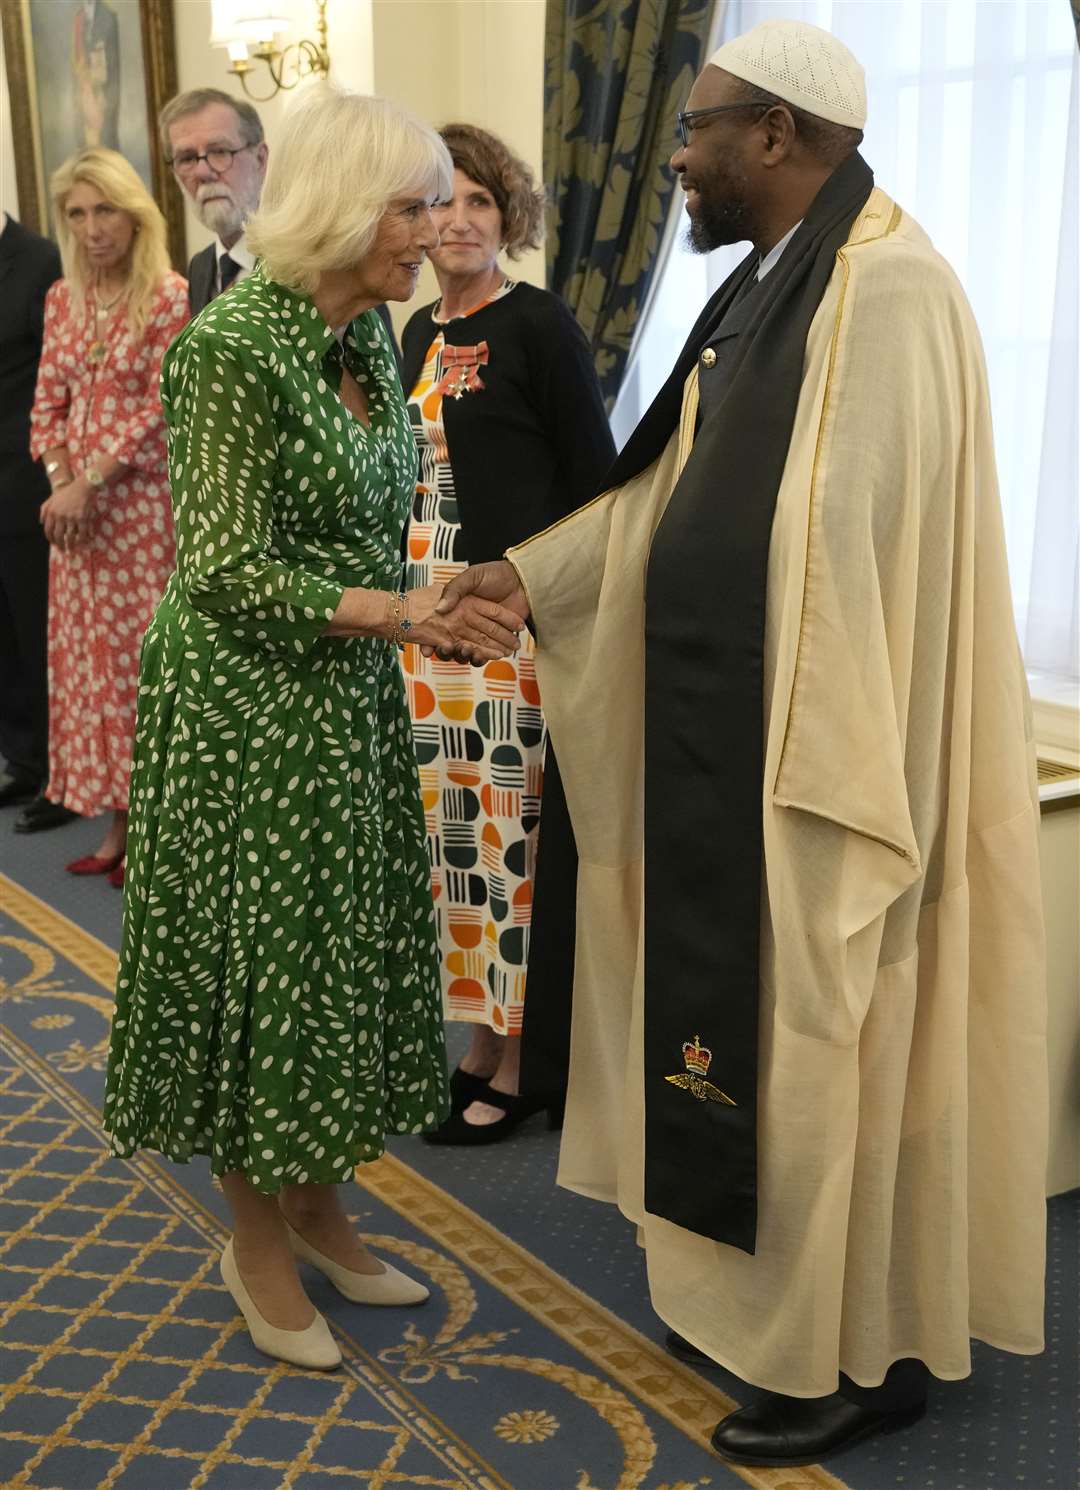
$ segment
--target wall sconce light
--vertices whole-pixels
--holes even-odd
[[[227,47],[230,63],[228,73],[239,77],[244,93],[255,102],[268,102],[277,92],[291,90],[304,78],[312,75],[327,76],[330,68],[325,0],[317,0],[316,41],[305,38],[282,47],[277,44],[278,34],[292,28],[293,18],[284,11],[288,0],[213,0],[210,45]],[[255,72],[254,61],[266,64],[272,87],[265,95],[255,94],[249,85],[249,75]]]

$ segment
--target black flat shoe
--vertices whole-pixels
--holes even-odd
[[[31,833],[49,830],[65,825],[79,817],[77,813],[61,805],[39,796],[23,809],[12,826],[15,833]]]
[[[562,1126],[564,1101],[560,1098],[556,1101],[543,1097],[506,1095],[485,1085],[472,1099],[503,1109],[504,1117],[492,1123],[481,1125],[467,1122],[462,1112],[453,1113],[439,1128],[422,1135],[425,1142],[438,1145],[475,1146],[497,1143],[506,1140],[519,1125],[538,1112],[546,1111],[548,1129],[556,1129]]]
[[[451,1115],[461,1112],[475,1100],[483,1100],[488,1088],[488,1079],[464,1071],[458,1066],[451,1075],[449,1085],[451,1104]]]
[[[674,1330],[669,1330],[665,1338],[665,1347],[670,1354],[685,1362],[700,1368],[715,1369],[722,1369],[717,1362],[693,1345]]]
[[[737,1464],[782,1467],[816,1463],[837,1451],[874,1434],[894,1432],[919,1420],[926,1411],[926,1399],[900,1411],[889,1411],[861,1406],[836,1393],[823,1398],[798,1399],[776,1394],[767,1395],[758,1402],[734,1412],[720,1422],[711,1436],[712,1447],[723,1458]]]

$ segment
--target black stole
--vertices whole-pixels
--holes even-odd
[[[645,1209],[693,1232],[754,1253],[757,1227],[756,1121],[763,768],[763,675],[767,566],[774,510],[802,383],[807,334],[850,228],[874,186],[871,170],[855,153],[826,181],[755,303],[725,369],[725,387],[702,405],[702,421],[692,451],[652,542],[646,583],[645,746]],[[752,270],[745,260],[717,292],[686,350],[695,357],[714,335]]]

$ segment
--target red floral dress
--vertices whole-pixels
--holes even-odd
[[[172,271],[165,276],[145,328],[133,337],[122,312],[111,317],[103,338],[104,356],[95,362],[90,355],[95,339],[93,307],[76,317],[66,281],[57,281],[47,295],[43,346],[32,418],[31,453],[37,458],[56,446],[65,446],[77,476],[97,459],[111,455],[130,468],[94,496],[91,539],[76,549],[51,548],[48,627],[50,772],[46,796],[86,816],[127,807],[141,639],[174,566],[174,540],[166,460],[165,426],[158,389],[162,355],[189,316],[186,280]]]

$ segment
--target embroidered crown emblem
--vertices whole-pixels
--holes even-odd
[[[699,1036],[695,1034],[693,1044],[684,1041],[682,1049],[685,1064],[687,1071],[702,1077],[706,1076],[712,1060],[712,1051],[701,1045]]]
[[[688,1041],[683,1043],[682,1050],[686,1070],[680,1073],[666,1076],[665,1081],[688,1092],[699,1101],[707,1101],[734,1106],[738,1105],[727,1094],[705,1079],[713,1058],[712,1051],[701,1044],[699,1035],[695,1035],[692,1043]]]

